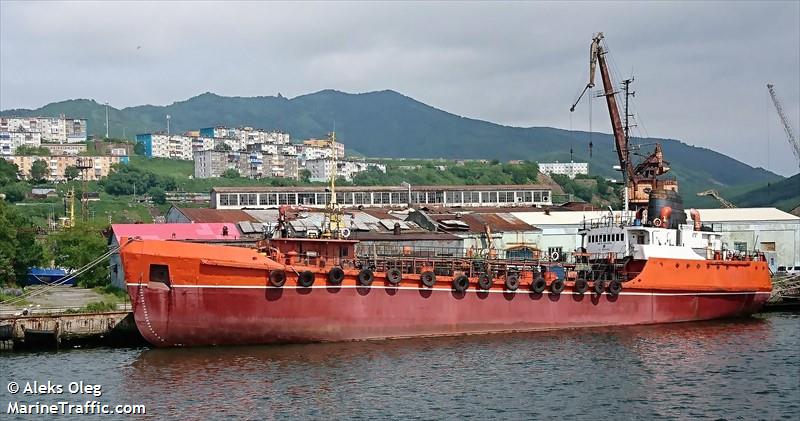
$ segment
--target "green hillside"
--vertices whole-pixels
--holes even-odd
[[[247,126],[288,131],[296,139],[325,136],[335,125],[338,137],[350,149],[367,156],[380,157],[494,159],[500,160],[523,159],[536,161],[569,160],[569,146],[575,147],[575,161],[589,161],[591,174],[620,178],[611,168],[617,163],[611,135],[592,133],[593,155],[589,160],[588,151],[589,133],[542,127],[523,128],[504,126],[484,121],[461,117],[432,107],[393,91],[384,91],[356,94],[326,90],[290,99],[282,97],[224,97],[209,93],[166,106],[147,105],[120,109],[109,108],[110,136],[118,137],[132,138],[137,133],[165,130],[167,113],[171,116],[171,130],[177,132],[216,125]],[[636,139],[642,143],[660,141],[673,170],[672,174],[681,182],[684,198],[688,206],[715,206],[713,200],[695,197],[695,193],[710,188],[721,190],[749,184],[781,181],[782,177],[760,168],[754,168],[717,152],[687,145],[676,140]],[[87,118],[90,134],[105,135],[105,113],[103,105],[91,100],[71,100],[52,104],[36,110],[5,110],[2,115],[31,115],[54,116],[61,114]]]
[[[767,183],[761,183],[755,188],[735,195],[731,195],[729,200],[740,207],[775,207],[785,211],[789,211],[800,205],[800,173],[788,178],[777,182]]]

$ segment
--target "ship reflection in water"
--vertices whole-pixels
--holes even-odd
[[[599,418],[624,414],[643,418],[660,417],[779,418],[800,412],[800,392],[797,379],[797,362],[800,339],[797,315],[776,314],[749,319],[666,325],[567,330],[545,332],[301,345],[144,350],[126,369],[120,389],[137,400],[150,403],[153,413],[163,416],[210,418],[413,418],[440,419],[461,417],[530,419],[560,417]]]

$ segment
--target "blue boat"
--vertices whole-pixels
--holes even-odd
[[[29,269],[26,278],[25,285],[46,285],[55,283],[72,286],[75,284],[75,278],[63,283],[58,282],[68,274],[64,269],[56,268],[38,268],[34,267]]]

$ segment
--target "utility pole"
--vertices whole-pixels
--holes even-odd
[[[170,132],[170,121],[171,117],[168,113],[166,116],[167,129],[167,133],[169,136]]]
[[[109,137],[109,121],[108,106],[108,102],[105,102],[105,116],[106,134],[105,136],[107,140]]]

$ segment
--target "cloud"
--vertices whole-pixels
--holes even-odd
[[[567,109],[588,78],[588,47],[592,32],[604,31],[618,77],[635,75],[637,134],[673,138],[717,150],[749,163],[788,175],[798,170],[766,92],[765,83],[774,82],[796,129],[800,120],[800,6],[797,2],[674,2],[640,3],[621,2],[505,3],[360,3],[188,2],[4,2],[0,3],[0,108],[34,108],[60,99],[88,97],[120,107],[144,104],[168,104],[209,90],[222,95],[256,96],[282,94],[290,97],[329,88],[353,92],[393,89],[429,104],[460,115],[518,126],[551,126],[584,130],[589,129],[588,103],[581,104],[572,117]],[[592,130],[611,131],[603,104],[595,97],[592,112]]]

